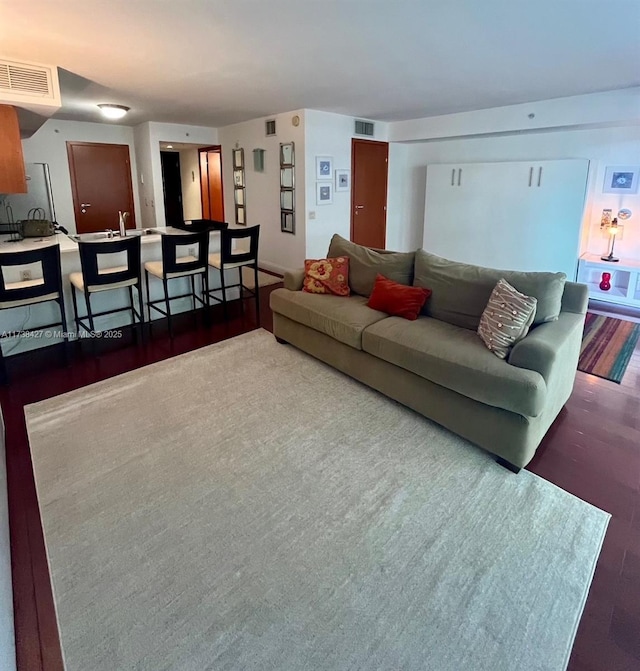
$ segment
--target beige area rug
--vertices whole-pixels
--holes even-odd
[[[276,276],[260,271],[258,273],[258,282],[260,287],[276,284],[283,281],[283,277]],[[254,274],[253,270],[243,266],[242,271],[243,285],[249,289],[253,289],[255,285]]]
[[[608,515],[528,472],[512,475],[479,449],[290,346],[279,345],[265,330],[248,334],[27,407],[26,411],[36,481],[67,671],[345,671],[559,671],[565,669],[608,521]]]

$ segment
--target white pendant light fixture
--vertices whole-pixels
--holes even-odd
[[[113,104],[98,104],[98,108],[99,107],[103,116],[111,120],[115,120],[123,118],[130,109],[129,107],[121,105]]]

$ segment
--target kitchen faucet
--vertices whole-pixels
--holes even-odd
[[[129,212],[125,212],[119,211],[119,231],[121,237],[126,237],[126,224],[128,220],[129,216]]]

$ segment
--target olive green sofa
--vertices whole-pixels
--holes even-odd
[[[531,460],[543,437],[572,393],[587,305],[587,286],[566,281],[564,274],[502,271],[453,262],[424,252],[401,253],[367,249],[334,235],[327,257],[346,256],[350,258],[349,282],[352,293],[348,298],[302,292],[303,270],[285,274],[284,287],[270,293],[275,338],[295,346],[438,423],[499,457],[498,461],[516,472]],[[535,321],[527,336],[513,347],[507,359],[500,359],[487,349],[475,331],[495,284],[502,276],[520,291],[539,299]],[[410,321],[374,310],[366,306],[377,272],[403,284],[427,287],[433,292],[417,321]]]

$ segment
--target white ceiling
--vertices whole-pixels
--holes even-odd
[[[95,104],[108,101],[132,107],[124,122],[132,125],[148,120],[218,126],[299,108],[310,108],[381,120],[400,120],[635,86],[640,84],[640,0],[346,0],[0,0],[0,56],[57,65],[61,70],[63,106],[56,118],[101,121]]]

